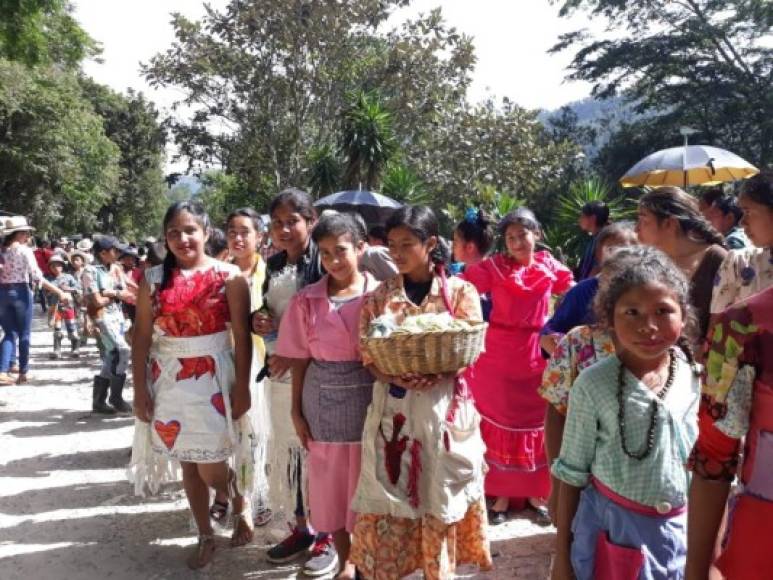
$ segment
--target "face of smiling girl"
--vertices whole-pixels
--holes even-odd
[[[328,274],[338,282],[346,282],[352,280],[358,269],[358,261],[364,249],[362,242],[356,245],[352,243],[351,234],[347,234],[349,233],[336,236],[328,236],[321,239],[318,244],[319,252],[322,264]]]
[[[186,211],[179,211],[170,221],[167,225],[165,233],[167,245],[181,267],[190,267],[196,265],[205,258],[204,245],[208,237],[201,224],[193,215]]]
[[[249,217],[245,216],[235,216],[227,223],[227,235],[229,254],[237,259],[248,257],[251,258],[256,251],[261,239],[261,235],[255,228],[253,220]]]
[[[642,363],[661,358],[667,350],[677,342],[685,326],[684,316],[680,305],[672,290],[659,283],[650,283],[632,288],[620,296],[614,306],[612,324],[615,336],[622,350]]]
[[[510,224],[505,231],[505,244],[508,254],[520,263],[524,265],[530,265],[533,259],[534,251],[537,239],[537,237],[533,231],[520,224]]]
[[[289,253],[302,253],[308,243],[313,222],[309,222],[299,213],[291,207],[285,205],[281,205],[274,210],[271,216],[271,238],[278,249],[286,251]]]

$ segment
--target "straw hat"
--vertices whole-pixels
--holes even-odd
[[[8,235],[20,231],[33,231],[36,229],[28,224],[26,217],[22,216],[12,216],[8,217],[4,217],[0,218],[0,229],[3,235]]]
[[[72,265],[73,258],[77,256],[81,258],[84,264],[84,266],[90,264],[92,260],[92,254],[76,249],[69,252],[68,259]]]
[[[88,238],[84,238],[79,240],[76,245],[76,249],[81,252],[90,252],[93,246],[92,240]]]
[[[58,263],[64,266],[66,262],[65,256],[59,253],[55,253],[48,259],[47,266],[50,268],[53,264]]]

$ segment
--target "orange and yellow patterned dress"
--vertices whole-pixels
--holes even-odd
[[[452,575],[458,563],[471,563],[490,570],[492,563],[486,531],[487,521],[483,492],[484,450],[479,430],[479,418],[473,402],[453,380],[447,380],[426,391],[406,390],[377,382],[364,427],[362,469],[352,508],[358,515],[354,531],[351,558],[364,578],[379,580],[395,580],[420,569],[428,579],[446,578]],[[385,282],[365,299],[361,317],[360,335],[366,337],[371,320],[387,312],[393,313],[399,322],[408,315],[446,312],[439,277],[434,278],[428,294],[418,306],[411,302],[405,293],[402,276]],[[472,285],[457,278],[447,279],[449,297],[456,319],[481,320],[480,298]],[[365,365],[374,362],[364,346],[362,354]]]

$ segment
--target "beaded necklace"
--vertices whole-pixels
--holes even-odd
[[[654,439],[658,407],[662,402],[673,384],[676,372],[676,358],[674,354],[673,349],[669,349],[669,366],[667,379],[663,387],[656,395],[656,399],[651,402],[650,409],[650,417],[646,445],[643,449],[637,452],[632,452],[628,447],[626,439],[625,419],[624,382],[624,378],[625,366],[621,363],[619,368],[618,381],[618,393],[617,391],[619,409],[618,414],[621,445],[624,453],[629,457],[640,461],[647,457],[651,452],[654,445]]]

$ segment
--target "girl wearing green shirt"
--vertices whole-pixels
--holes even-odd
[[[559,458],[553,463],[552,472],[562,483],[558,513],[558,550],[552,578],[605,579],[683,579],[686,552],[686,501],[690,475],[685,466],[697,434],[697,413],[699,398],[699,377],[684,332],[690,324],[689,284],[682,272],[662,252],[645,246],[621,249],[614,254],[609,276],[604,276],[594,302],[597,318],[616,337],[617,353],[581,371],[570,392],[567,419]]]

